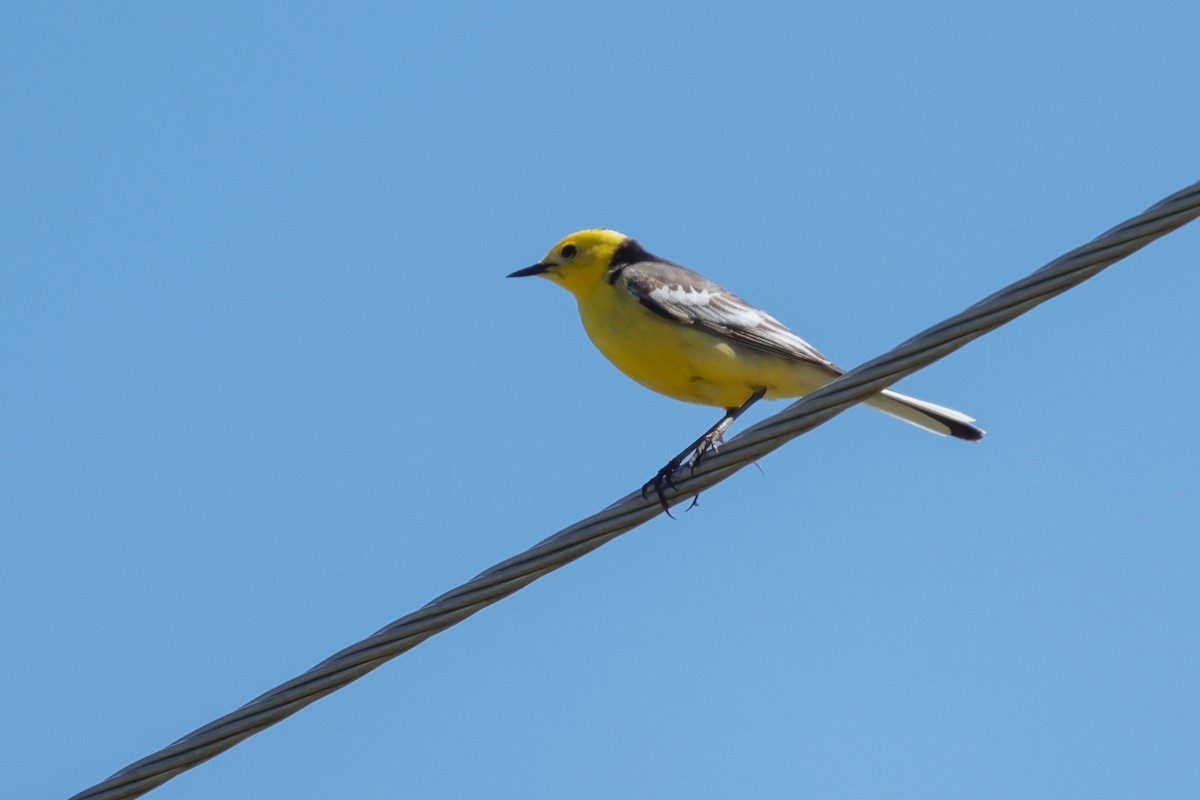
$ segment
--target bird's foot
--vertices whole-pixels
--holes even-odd
[[[703,455],[710,450],[717,451],[719,443],[723,442],[723,436],[718,432],[713,432],[701,439],[692,450],[682,453],[660,469],[654,478],[642,487],[642,498],[648,498],[651,491],[656,495],[664,511],[669,516],[673,518],[665,497],[664,489],[668,487],[672,489],[676,488],[672,478],[675,473],[684,463],[687,456],[686,464],[689,470],[693,469]],[[687,510],[690,510],[698,505],[698,493],[693,499]]]
[[[651,491],[653,491],[667,516],[674,518],[671,513],[665,497],[664,488],[669,487],[674,490],[675,485],[671,478],[682,463],[682,456],[673,459],[658,472],[655,477],[642,487],[642,498],[648,498]]]
[[[719,445],[724,443],[724,438],[722,433],[718,432],[712,432],[704,437],[697,445],[691,457],[688,461],[688,466],[693,469],[703,455],[711,449],[715,454],[719,449]]]

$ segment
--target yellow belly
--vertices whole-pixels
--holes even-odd
[[[794,397],[810,392],[830,380],[829,372],[815,365],[762,352],[690,326],[674,322],[651,311],[621,288],[604,285],[584,297],[578,297],[581,319],[588,335],[601,352],[624,373],[648,388],[681,401],[730,408],[739,406],[760,389],[767,389],[767,397]]]

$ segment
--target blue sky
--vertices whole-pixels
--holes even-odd
[[[579,227],[613,226],[761,304],[845,367],[857,365],[1199,178],[1200,66],[1195,2],[1139,4],[750,4],[203,4],[43,4],[6,8],[0,28],[0,186],[0,499],[3,770],[13,797],[66,797],[226,712],[500,560],[625,494],[716,419],[713,410],[662,399],[623,378],[585,341],[571,298],[546,282],[503,280]],[[939,438],[856,408],[711,491],[680,520],[656,519],[153,793],[160,798],[610,797],[917,798],[1194,797],[1200,788],[1200,604],[1194,354],[1200,343],[1200,227],[1193,225],[901,384],[904,391],[972,413],[990,433],[979,446]]]

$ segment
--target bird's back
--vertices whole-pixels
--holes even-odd
[[[759,388],[766,388],[768,397],[795,397],[826,383],[839,372],[818,352],[768,314],[757,309],[697,273],[677,265],[651,262],[625,266],[612,281],[603,281],[586,294],[577,294],[582,321],[591,340],[622,372],[652,390],[682,401],[729,408],[740,405]]]

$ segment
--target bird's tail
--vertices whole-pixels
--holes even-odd
[[[925,401],[910,397],[889,390],[885,390],[877,396],[864,402],[865,404],[904,421],[940,435],[947,435],[970,441],[977,441],[983,439],[984,431],[971,423],[976,420],[960,412]]]

